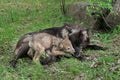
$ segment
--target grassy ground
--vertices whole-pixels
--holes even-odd
[[[88,50],[84,51],[85,54],[90,55],[91,55],[92,60],[88,61],[81,62],[74,58],[67,59],[63,59],[59,62],[57,62],[49,66],[44,66],[35,64],[30,60],[26,58],[27,59],[20,59],[16,69],[11,68],[8,63],[13,57],[13,51],[19,37],[24,34],[29,32],[36,31],[40,29],[44,29],[50,27],[63,25],[64,22],[76,22],[71,19],[67,18],[65,18],[61,13],[59,7],[59,0],[58,1],[50,0],[0,0],[0,80],[102,80],[120,80],[120,54],[119,56],[120,48],[120,44],[119,46],[120,40],[120,34],[119,36],[120,26],[117,30],[116,28],[112,33],[106,34],[101,34],[97,33],[92,35],[92,40],[91,38],[92,43],[107,47],[109,48],[105,51],[100,51]],[[72,1],[74,0],[69,0]]]

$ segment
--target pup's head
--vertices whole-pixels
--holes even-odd
[[[61,41],[63,42],[60,42],[59,46],[60,50],[65,51],[63,52],[67,52],[73,54],[74,54],[75,51],[73,47],[71,42],[68,37],[66,37]]]

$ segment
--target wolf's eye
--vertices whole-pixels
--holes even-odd
[[[71,49],[69,48],[68,46],[67,50]]]

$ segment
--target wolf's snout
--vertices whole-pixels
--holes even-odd
[[[75,52],[74,47],[71,52],[72,52],[73,55]]]

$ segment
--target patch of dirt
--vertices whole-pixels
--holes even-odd
[[[99,56],[99,54],[95,53],[94,54],[88,55],[84,55],[84,56],[87,61],[92,61],[90,60],[97,61],[97,59]]]
[[[102,63],[98,61],[98,57],[100,57],[100,55],[96,53],[89,55],[85,55],[86,60],[88,61],[92,61],[91,66],[90,64],[90,68],[96,68],[101,65],[102,65]]]

